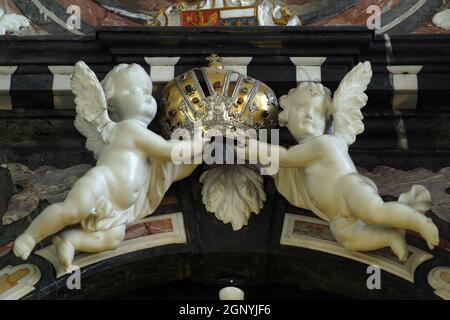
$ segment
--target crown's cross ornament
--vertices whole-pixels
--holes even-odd
[[[214,67],[223,69],[223,58],[222,58],[216,54],[211,54],[207,59],[209,62],[209,67]]]

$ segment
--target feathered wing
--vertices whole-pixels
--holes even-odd
[[[73,77],[71,83],[72,90],[75,95],[76,113],[77,113],[74,124],[78,131],[87,138],[86,144],[86,148],[94,153],[94,157],[98,158],[106,144],[110,143],[114,137],[114,129],[115,123],[110,119],[108,115],[106,98],[102,87],[95,74],[84,62],[80,61],[75,65]]]
[[[363,116],[360,109],[366,105],[368,98],[364,92],[371,80],[372,76],[372,71],[370,62],[366,61],[357,65],[344,77],[335,93],[333,98],[332,109],[334,134],[344,139],[347,144],[350,145],[354,143],[356,139],[356,136],[364,131]]]

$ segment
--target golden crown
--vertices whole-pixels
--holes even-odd
[[[162,111],[161,117],[163,133],[168,137],[175,130],[179,128],[186,129],[193,133],[194,129],[194,122],[201,121],[201,125],[204,132],[212,128],[217,129],[224,133],[228,130],[271,128],[277,126],[278,110],[278,101],[273,91],[265,84],[255,79],[231,70],[226,70],[217,55],[213,55],[208,58],[210,62],[207,67],[192,69],[178,76],[169,82],[162,91],[161,101]]]

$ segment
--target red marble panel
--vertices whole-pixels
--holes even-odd
[[[336,241],[330,230],[328,226],[299,220],[296,220],[294,224],[293,235],[296,236],[306,236],[335,242]],[[388,247],[383,249],[377,250],[376,249],[376,253],[392,260],[395,256]],[[442,238],[441,237],[439,247],[445,250],[450,251],[450,242]],[[423,240],[423,238],[417,233],[408,230],[406,233],[416,238]]]
[[[125,239],[123,240],[128,240],[149,235],[169,232],[173,231],[172,218],[164,218],[166,219],[157,220],[146,222],[136,224],[128,227],[126,231]]]
[[[296,219],[294,226],[293,234],[297,236],[305,236],[312,237],[317,239],[331,241],[336,243],[336,241],[329,228],[327,225],[319,224],[297,220]],[[378,250],[372,252],[376,253],[376,254],[397,262],[397,258],[389,248],[385,248]]]
[[[297,220],[296,219],[294,226],[293,234],[297,236],[307,236],[330,241],[335,241],[335,239],[331,233],[328,226],[320,224],[313,223]]]
[[[11,10],[11,11],[16,13],[21,14],[20,10],[18,9],[14,3],[10,0],[0,0],[0,6],[4,9],[6,9],[6,11]]]
[[[415,30],[414,29],[413,33],[426,34],[450,34],[450,30],[446,30],[435,26],[432,22],[432,19],[434,15],[432,15],[426,22]],[[450,2],[449,2],[443,6],[438,12],[450,8]]]
[[[11,242],[1,245],[0,246],[0,257],[1,257],[7,254],[12,250],[13,246],[13,242]]]
[[[81,19],[86,23],[93,27],[100,26],[140,26],[140,24],[115,14],[107,10],[98,4],[93,1],[89,0],[56,0],[64,9],[71,5],[76,5],[82,8],[81,13]]]
[[[120,3],[131,8],[139,10],[150,11],[159,10],[159,9],[167,7],[176,2],[176,0],[119,0]]]
[[[450,242],[442,238],[440,238],[440,240],[439,247],[448,251],[450,251]],[[406,231],[407,234],[423,241],[424,241],[422,236],[419,233],[409,230]]]
[[[160,204],[160,206],[163,205],[170,205],[177,204],[179,202],[178,199],[175,195],[168,195],[170,196],[165,195]]]
[[[441,238],[440,241],[439,247],[440,247],[448,251],[450,251],[450,242],[446,240]]]
[[[7,12],[12,12],[18,14],[27,16],[15,5],[15,3],[11,0],[0,0],[0,7],[2,7]],[[34,31],[38,33],[44,30],[39,26],[31,21],[31,27]]]
[[[176,2],[176,0],[117,0],[121,4],[134,9],[146,11],[152,11],[161,9],[166,7]],[[301,5],[310,2],[315,2],[310,0],[282,0],[282,2],[288,5]]]
[[[319,21],[310,25],[320,26],[341,25],[365,25],[368,18],[374,13],[367,13],[367,8],[372,5],[378,5],[383,13],[393,9],[402,1],[400,0],[362,0],[357,4],[350,8],[336,15]]]

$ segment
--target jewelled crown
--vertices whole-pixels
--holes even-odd
[[[163,132],[167,137],[178,128],[186,129],[193,133],[195,121],[201,121],[203,131],[215,128],[225,134],[227,130],[271,128],[277,126],[278,110],[278,103],[274,92],[265,84],[257,80],[234,71],[226,70],[217,55],[213,55],[208,58],[210,62],[207,67],[193,69],[178,76],[168,83],[163,90],[161,99],[162,113],[162,124]]]

